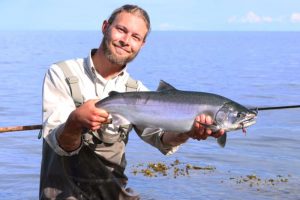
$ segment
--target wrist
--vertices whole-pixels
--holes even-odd
[[[190,131],[188,132],[181,133],[180,132],[179,137],[184,140],[188,140],[191,136],[191,132]]]
[[[73,118],[77,116],[72,112],[66,122],[60,128],[56,135],[57,141],[60,147],[66,151],[68,152],[73,151],[77,149],[81,146],[82,140],[82,129],[83,129]]]
[[[64,132],[58,132],[56,136],[57,141],[59,146],[64,150],[68,152],[74,151],[80,147],[82,143],[82,139],[81,134],[79,135],[77,135],[66,132],[62,131]]]
[[[79,116],[76,111],[78,110],[75,110],[71,112],[65,124],[65,128],[63,128],[71,131],[76,131],[80,130],[80,132],[82,131],[83,127],[81,123],[80,124]]]

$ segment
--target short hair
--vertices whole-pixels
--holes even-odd
[[[111,24],[112,24],[115,19],[119,13],[120,14],[121,12],[125,12],[129,13],[142,17],[143,20],[145,21],[147,29],[148,29],[147,33],[145,37],[147,36],[151,29],[150,18],[148,14],[145,10],[140,7],[136,5],[127,4],[120,7],[115,10],[114,10],[108,19],[108,23]]]

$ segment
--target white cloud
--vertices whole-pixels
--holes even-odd
[[[251,11],[247,13],[245,17],[242,17],[241,21],[244,23],[260,23],[262,21],[261,17],[254,13],[254,12]]]
[[[291,22],[296,23],[300,23],[300,13],[292,13],[290,17]]]
[[[274,19],[272,17],[268,16],[261,16],[252,11],[249,11],[246,15],[241,17],[235,16],[233,16],[229,17],[228,22],[231,23],[263,23],[270,23],[274,21]]]
[[[161,25],[160,23],[158,27],[159,29],[160,30],[168,30],[172,29],[173,26],[171,24],[167,23],[161,23]]]
[[[264,22],[270,23],[273,22],[273,18],[269,16],[263,16],[262,19],[263,23]]]

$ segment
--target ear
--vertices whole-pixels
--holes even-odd
[[[145,45],[147,37],[147,35],[146,35],[142,42],[141,48]]]
[[[142,44],[141,47],[141,48],[145,45],[146,41],[144,39]]]
[[[107,30],[110,24],[109,24],[107,20],[104,20],[102,26],[102,33],[104,34]]]

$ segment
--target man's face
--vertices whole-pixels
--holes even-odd
[[[121,12],[123,13],[118,14],[112,24],[108,24],[108,22],[104,22],[103,29],[104,36],[102,43],[103,50],[106,57],[111,63],[116,64],[123,66],[134,59],[143,45],[144,44],[144,40],[148,31],[145,21],[141,17],[125,12]]]

